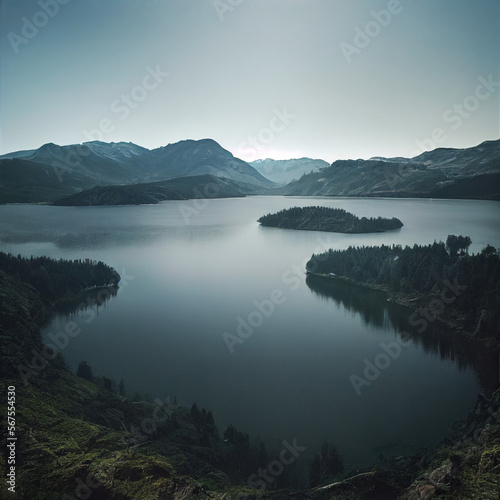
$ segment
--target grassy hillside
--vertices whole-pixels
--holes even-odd
[[[0,204],[9,203],[30,203],[51,202],[63,196],[74,193],[78,189],[86,189],[94,186],[95,182],[92,178],[76,172],[70,175],[57,175],[58,171],[46,164],[20,159],[0,159]]]

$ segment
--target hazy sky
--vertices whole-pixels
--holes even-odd
[[[307,156],[331,161],[341,158],[367,158],[371,156],[411,156],[436,147],[468,147],[499,136],[499,15],[500,0],[7,0],[1,4],[0,131],[0,153],[39,147],[45,143],[70,144],[98,138],[107,141],[130,141],[151,149],[184,139],[213,138],[235,155],[250,160],[267,157],[284,158]]]

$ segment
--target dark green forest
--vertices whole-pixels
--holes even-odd
[[[210,411],[193,403],[191,408],[177,404],[177,399],[161,401],[148,395],[127,397],[124,381],[117,382],[105,376],[95,376],[88,362],[82,361],[74,375],[63,359],[64,347],[79,331],[74,321],[69,321],[64,333],[59,334],[56,352],[44,345],[39,329],[56,311],[60,302],[81,298],[84,289],[85,304],[100,305],[102,288],[113,289],[120,276],[110,266],[91,260],[56,260],[45,257],[29,258],[0,253],[0,392],[13,385],[17,391],[17,451],[21,458],[17,470],[19,498],[39,500],[62,498],[70,499],[81,498],[74,492],[82,480],[88,485],[78,492],[99,499],[166,498],[175,493],[184,498],[256,498],[256,492],[264,487],[269,492],[282,488],[306,487],[310,467],[305,457],[290,464],[280,474],[270,475],[268,465],[280,457],[280,445],[267,446],[258,438],[254,438],[230,425],[220,432]],[[0,460],[0,471],[5,477],[5,463]]]
[[[116,285],[120,279],[119,274],[112,268],[102,262],[88,259],[68,260],[61,259],[57,260],[45,256],[28,258],[0,252],[0,270],[34,287],[41,295],[45,299],[52,301],[69,296],[91,287],[110,285]]]
[[[315,206],[309,207],[295,207],[282,210],[274,214],[268,214],[258,219],[259,223],[264,226],[275,227],[287,229],[323,231],[347,233],[360,233],[383,232],[389,230],[400,229],[404,224],[397,218],[388,219],[379,217],[369,219],[365,217],[359,218],[343,209]]]
[[[412,297],[416,304],[429,306],[420,310],[423,316],[427,315],[433,320],[437,318],[444,320],[477,337],[485,337],[500,341],[500,256],[498,251],[488,244],[480,253],[469,255],[468,251],[471,241],[469,237],[450,235],[445,243],[437,242],[427,245],[402,246],[398,245],[373,247],[350,247],[346,250],[330,250],[324,253],[312,256],[306,266],[307,272],[327,276],[332,279],[348,279],[358,283],[380,288],[392,293],[393,297]]]
[[[19,372],[18,367],[23,366],[24,374],[39,373],[28,368],[41,344],[39,328],[44,325],[56,311],[69,307],[74,308],[78,306],[101,305],[117,292],[116,284],[121,280],[119,274],[112,268],[103,263],[90,260],[58,260],[45,257],[33,257],[27,258],[0,252],[0,339],[2,343],[0,375],[6,376]],[[62,356],[58,355],[51,363],[55,366],[63,366]],[[91,297],[85,297],[92,291],[97,292]]]

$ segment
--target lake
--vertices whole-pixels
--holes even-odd
[[[87,360],[96,374],[124,380],[128,395],[139,393],[172,400],[212,410],[220,431],[229,423],[241,430],[276,442],[297,440],[297,444],[307,448],[304,457],[317,452],[325,439],[335,444],[351,468],[373,464],[380,455],[392,456],[415,452],[434,444],[450,432],[455,421],[465,418],[474,405],[477,393],[491,388],[498,379],[498,366],[433,324],[421,335],[415,335],[407,321],[411,311],[387,302],[380,294],[344,285],[335,286],[305,277],[304,266],[311,255],[330,248],[343,249],[350,245],[425,244],[445,239],[451,233],[471,236],[473,253],[489,243],[500,248],[499,202],[463,200],[250,197],[235,199],[175,201],[149,206],[91,207],[61,207],[22,205],[0,206],[0,250],[17,254],[101,260],[117,269],[122,277],[119,293],[93,314],[81,310],[73,316],[83,329],[62,353],[73,370],[81,360]],[[397,217],[405,224],[401,230],[378,234],[353,235],[263,228],[255,220],[267,213],[294,206],[310,205],[343,208],[359,216]],[[68,318],[60,315],[43,332],[44,337],[63,329]],[[377,362],[379,367],[365,385],[354,387],[368,365]],[[402,332],[408,332],[413,340],[402,343]]]

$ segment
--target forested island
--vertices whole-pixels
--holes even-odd
[[[423,246],[419,245],[409,246],[350,247],[346,250],[333,250],[317,255],[313,255],[306,266],[307,273],[322,278],[348,280],[387,291],[391,300],[416,308],[423,306],[414,317],[415,327],[424,328],[427,323],[438,319],[475,338],[485,339],[500,346],[500,254],[494,247],[488,245],[480,253],[469,255],[468,250],[472,240],[468,237],[449,235],[446,241]]]
[[[365,233],[382,232],[390,230],[399,229],[403,227],[403,223],[397,218],[388,219],[379,217],[369,219],[365,217],[359,218],[343,209],[317,206],[312,206],[308,207],[295,207],[282,210],[274,214],[268,214],[258,219],[258,221],[262,226],[275,227],[287,229],[321,231],[347,233]]]

